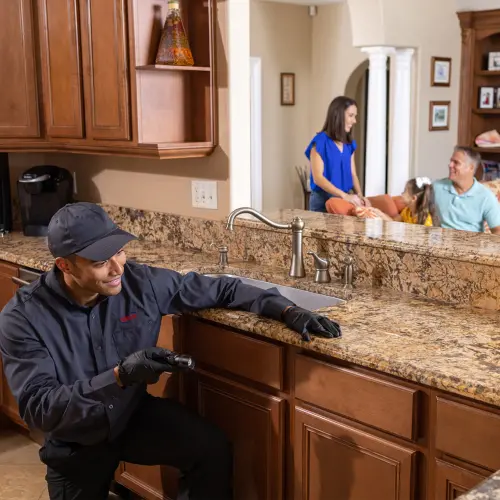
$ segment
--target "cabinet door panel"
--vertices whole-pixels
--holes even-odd
[[[84,76],[86,127],[86,134],[89,138],[99,140],[130,140],[129,84],[128,65],[126,8],[125,0],[81,0],[82,55]]]
[[[277,397],[265,394],[218,377],[195,376],[189,388],[188,399],[201,415],[221,428],[233,443],[234,461],[234,500],[283,500],[283,481],[284,415],[285,401]]]
[[[71,138],[83,138],[83,122],[81,80],[81,70],[79,32],[78,7],[77,0],[39,0],[40,32],[41,41],[40,45],[46,126],[48,137]]]
[[[0,87],[2,96],[0,100],[0,137],[7,138],[34,138],[40,136],[35,58],[33,28],[33,14],[30,0],[2,0],[0,4],[0,20],[2,20],[2,27],[0,31],[0,60],[2,64],[0,72]]]
[[[435,500],[455,500],[461,495],[467,492],[485,479],[485,477],[467,470],[463,468],[437,460],[436,463],[435,486]]]
[[[331,418],[324,417],[301,408],[295,408],[295,433],[294,446],[295,468],[295,500],[316,500],[335,499],[364,500],[375,497],[386,500],[409,500],[413,498],[412,488],[416,451],[401,446],[350,427]]]

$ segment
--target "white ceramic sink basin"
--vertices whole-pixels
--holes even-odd
[[[326,295],[302,290],[287,286],[277,284],[229,274],[217,273],[208,273],[204,276],[215,278],[225,277],[236,278],[240,280],[244,283],[250,285],[263,289],[276,288],[280,293],[282,295],[293,302],[298,306],[310,310],[314,310],[322,308],[335,306],[346,302],[342,299]]]

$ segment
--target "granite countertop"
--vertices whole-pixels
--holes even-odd
[[[458,497],[457,500],[500,500],[500,472],[499,470],[487,479],[471,490],[465,494]]]
[[[500,236],[496,235],[453,230],[436,227],[428,228],[421,225],[390,222],[374,219],[367,219],[320,213],[295,209],[283,209],[263,213],[270,219],[279,223],[289,223],[295,217],[300,217],[305,223],[304,236],[311,236],[320,239],[326,239],[409,252],[431,256],[449,258],[462,261],[494,265],[500,265]],[[274,230],[249,214],[242,214],[234,222],[234,226],[238,225],[247,227]]]
[[[223,272],[265,280],[349,299],[341,305],[320,310],[323,315],[340,322],[344,337],[334,340],[316,338],[310,343],[302,343],[299,336],[280,323],[248,312],[221,309],[200,311],[196,314],[209,320],[377,370],[419,383],[495,405],[500,407],[500,313],[442,304],[380,289],[354,289],[351,297],[346,297],[344,289],[334,283],[323,285],[313,283],[312,276],[296,280],[289,278],[286,270],[279,270],[245,262],[235,262],[223,269],[217,266],[217,255],[191,251],[185,251],[163,244],[144,241],[133,241],[126,247],[128,257],[144,264],[170,268],[183,273],[191,271],[204,272]],[[41,270],[50,270],[53,260],[47,249],[45,238],[28,238],[16,232],[0,240],[0,259]]]

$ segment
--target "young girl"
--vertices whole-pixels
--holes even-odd
[[[420,224],[426,226],[438,226],[438,218],[434,201],[434,191],[430,179],[426,177],[418,177],[410,180],[406,183],[405,189],[402,195],[403,200],[406,206],[398,216],[393,220],[413,224]]]
[[[356,122],[357,106],[354,100],[344,96],[338,96],[330,104],[322,131],[313,138],[305,152],[306,157],[311,161],[311,192],[309,204],[309,211],[326,212],[325,202],[332,197],[339,197],[358,206],[370,206],[368,200],[363,196],[357,175],[354,154],[356,143],[352,136],[352,128]]]

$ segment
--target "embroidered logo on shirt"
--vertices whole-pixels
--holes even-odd
[[[128,322],[136,318],[137,316],[136,312],[131,314],[120,318],[120,322],[124,323],[127,322]]]

